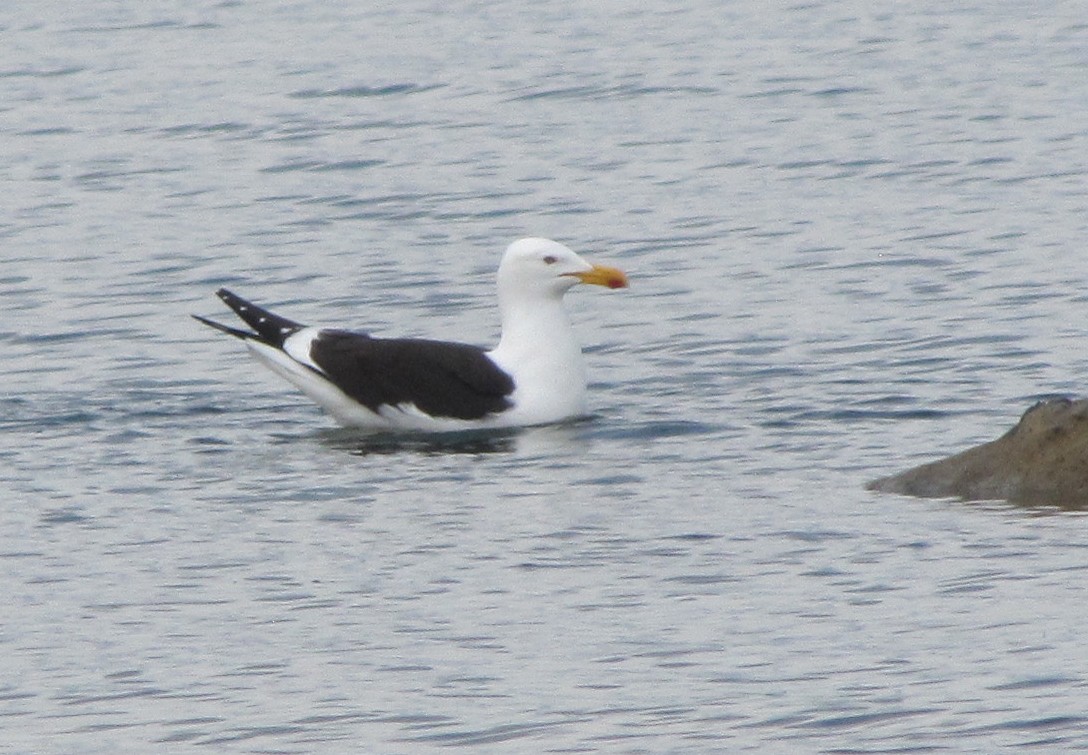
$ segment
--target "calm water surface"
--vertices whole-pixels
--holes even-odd
[[[0,575],[8,604],[0,628],[0,749],[6,752],[735,752],[1050,752],[1088,749],[1088,659],[1083,649],[1088,537],[1081,512],[916,500],[866,493],[863,482],[996,436],[1039,396],[1085,391],[1088,209],[1088,28],[1081,3],[902,4],[628,3],[324,3],[19,3],[1,12],[0,373]],[[632,275],[630,292],[577,291],[568,299],[589,356],[594,416],[582,423],[487,437],[369,439],[344,431],[187,314],[221,314],[213,289],[224,284],[303,321],[491,343],[497,335],[491,279],[503,246],[523,234],[550,236]]]

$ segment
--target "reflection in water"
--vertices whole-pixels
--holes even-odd
[[[509,428],[437,433],[372,433],[350,428],[338,428],[320,431],[316,436],[327,447],[357,456],[405,454],[428,455],[484,455],[510,453],[529,454],[546,453],[550,450],[570,452],[572,446],[586,445],[589,437],[588,428],[592,417],[561,424],[528,428]]]
[[[453,454],[476,455],[510,452],[514,447],[513,433],[489,433],[481,431],[430,434],[416,433],[363,433],[349,429],[338,429],[320,432],[318,436],[322,443],[331,448],[359,456],[404,454],[439,455]]]
[[[646,441],[689,435],[708,435],[721,430],[720,426],[691,421],[651,421],[618,425],[600,422],[600,417],[591,415],[563,423],[533,427],[434,433],[376,433],[350,428],[332,428],[319,431],[316,437],[327,447],[360,456],[400,454],[435,455],[478,455],[516,453],[521,456],[550,456],[584,452],[594,440],[641,439]]]

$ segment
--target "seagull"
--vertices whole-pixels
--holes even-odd
[[[365,332],[307,326],[272,313],[223,288],[215,293],[251,330],[239,329],[193,314],[199,322],[242,340],[257,360],[307,395],[342,425],[372,431],[412,431],[435,432],[542,425],[586,415],[586,376],[581,350],[562,302],[565,293],[579,283],[615,289],[628,287],[627,276],[617,268],[591,264],[564,245],[546,238],[525,238],[508,245],[496,274],[502,337],[491,350],[463,343],[416,338],[379,338]]]

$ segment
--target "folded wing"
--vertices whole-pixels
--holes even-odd
[[[408,410],[412,408],[433,417],[473,420],[500,413],[511,407],[510,396],[515,388],[513,379],[496,365],[481,348],[465,344],[421,339],[379,339],[360,333],[338,330],[322,330],[310,345],[310,357],[325,376],[344,393],[377,414],[385,408]]]

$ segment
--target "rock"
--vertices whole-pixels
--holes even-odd
[[[926,497],[957,497],[969,500],[991,500],[1002,499],[1021,504],[1058,506],[1065,508],[1088,508],[1088,399],[1072,400],[1063,398],[1042,401],[1027,410],[1016,425],[1000,438],[946,458],[871,482],[866,487],[871,490]]]

